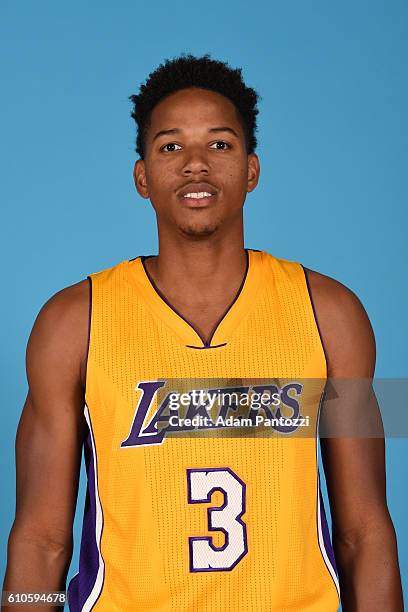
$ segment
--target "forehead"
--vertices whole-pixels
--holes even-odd
[[[153,109],[150,120],[150,134],[162,129],[177,128],[182,130],[202,128],[206,130],[210,127],[216,127],[220,125],[233,127],[243,135],[239,114],[234,104],[226,97],[216,92],[199,88],[187,88],[171,94],[159,102]]]

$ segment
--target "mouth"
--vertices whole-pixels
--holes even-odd
[[[201,207],[206,205],[215,198],[215,194],[208,192],[190,192],[182,197],[183,201],[188,205],[194,207]]]
[[[190,183],[182,188],[178,193],[178,197],[186,206],[194,208],[200,208],[206,206],[215,200],[217,193],[217,189],[208,183]]]

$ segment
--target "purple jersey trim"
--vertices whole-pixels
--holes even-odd
[[[334,552],[331,541],[320,485],[319,460],[319,426],[320,414],[325,394],[326,386],[321,395],[318,409],[315,440],[316,448],[317,491],[316,500],[316,516],[318,543],[324,562],[333,581],[337,591],[339,599],[339,606],[341,598],[339,579]]]
[[[334,552],[331,541],[326,515],[320,484],[320,475],[318,470],[318,483],[319,492],[320,512],[321,524],[324,546],[328,557],[330,562],[338,577],[338,573],[335,558]]]
[[[203,346],[199,347],[191,345],[186,345],[187,348],[200,349],[212,349],[221,347],[226,345],[227,344],[226,342],[218,345],[207,346]]]
[[[89,282],[89,303],[88,326],[88,334],[86,354],[85,361],[85,388],[86,386],[87,374],[89,354],[90,341],[91,331],[92,307],[92,280],[90,276],[86,276]]]
[[[213,330],[208,341],[206,342],[194,325],[181,314],[167,299],[157,286],[147,269],[144,261],[148,258],[153,257],[152,255],[146,256],[140,256],[143,267],[148,278],[153,288],[159,296],[173,311],[178,316],[188,324],[195,332],[203,343],[203,347],[190,347],[193,348],[216,348],[211,346],[211,341],[217,329],[238,298],[242,291],[248,274],[249,266],[249,256],[248,249],[245,249],[246,261],[246,266],[244,276],[235,297],[218,321],[213,329]]]
[[[104,577],[104,563],[100,551],[100,541],[103,528],[103,516],[98,492],[96,451],[94,441],[93,433],[88,410],[85,405],[88,425],[88,431],[84,443],[84,456],[87,474],[87,488],[84,511],[79,563],[79,571],[71,580],[68,587],[68,603],[70,612],[90,611],[102,592]]]

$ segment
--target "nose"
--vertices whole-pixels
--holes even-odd
[[[194,148],[186,153],[182,170],[184,176],[199,175],[201,174],[208,175],[209,171],[209,166],[207,158],[205,153],[202,149]]]

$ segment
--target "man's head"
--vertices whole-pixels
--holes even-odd
[[[134,177],[137,190],[142,197],[150,198],[157,214],[159,233],[176,228],[185,235],[198,238],[211,235],[222,225],[242,222],[242,209],[247,193],[255,188],[259,175],[259,162],[255,153],[256,137],[257,93],[242,82],[241,69],[232,69],[225,63],[210,59],[208,55],[200,58],[185,55],[172,60],[168,60],[150,75],[138,94],[130,97],[134,105],[132,115],[138,126],[136,149],[141,158],[135,164]]]

